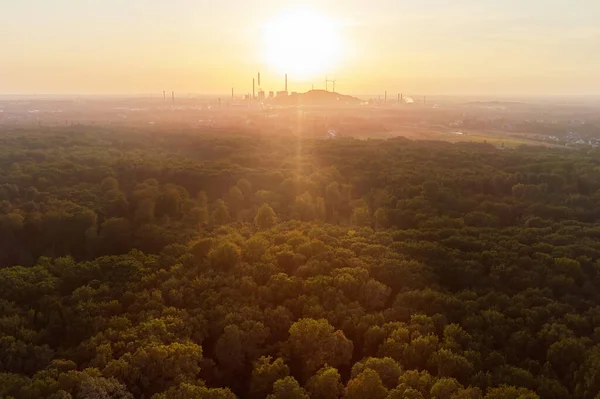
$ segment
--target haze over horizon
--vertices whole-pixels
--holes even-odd
[[[600,54],[597,50],[600,44],[600,3],[590,0],[530,0],[524,5],[522,1],[460,0],[426,0],[418,2],[380,0],[369,7],[357,0],[342,1],[330,0],[302,2],[303,9],[310,9],[310,14],[297,13],[299,2],[267,0],[260,2],[226,0],[219,2],[176,0],[167,3],[156,0],[122,2],[111,0],[101,2],[62,0],[48,2],[0,0],[0,45],[3,55],[0,65],[0,94],[98,94],[157,93],[173,90],[180,93],[228,93],[233,85],[239,94],[252,91],[251,78],[261,70],[264,90],[282,90],[284,72],[290,73],[290,92],[323,87],[326,74],[337,81],[338,91],[350,94],[378,93],[385,90],[412,93],[490,95],[594,95],[600,93]],[[311,37],[302,28],[316,22],[323,28]],[[287,30],[276,44],[270,39],[279,37],[282,27]],[[281,43],[296,45],[292,50]]]

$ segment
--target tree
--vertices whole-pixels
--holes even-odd
[[[459,381],[463,381],[473,373],[473,365],[463,356],[456,354],[449,350],[445,349],[440,349],[436,354],[432,356],[432,363],[437,366],[438,376],[443,377],[453,377],[459,379]]]
[[[435,383],[431,389],[430,393],[432,398],[441,399],[452,399],[453,397],[462,387],[459,382],[455,379],[451,378],[441,378]]]
[[[88,369],[83,372],[72,372],[68,374],[78,375],[78,386],[76,390],[73,394],[73,397],[85,399],[105,398],[118,399],[133,399],[133,395],[126,389],[126,387],[114,378],[103,378],[98,370],[92,370]],[[59,377],[59,383],[61,380]]]
[[[213,211],[211,216],[211,220],[214,225],[222,225],[227,223],[230,219],[229,212],[228,208],[223,200],[219,199],[215,203]]]
[[[590,350],[585,360],[581,365],[576,375],[576,383],[575,392],[577,397],[588,399],[595,399],[600,391],[600,343]]]
[[[291,206],[291,214],[293,218],[298,220],[305,221],[311,221],[316,217],[316,213],[314,201],[311,195],[307,191],[301,196],[297,196]]]
[[[425,335],[420,335],[413,338],[404,353],[405,358],[402,360],[404,365],[408,368],[420,368],[424,367],[429,363],[438,365],[441,364],[448,367],[453,366],[455,363],[451,361],[445,362],[438,361],[436,355],[436,350],[439,344],[439,340],[435,334],[429,334]],[[455,360],[452,353],[442,352],[442,356],[447,354],[451,360]],[[442,374],[440,371],[439,376],[445,376],[448,374]],[[444,361],[447,357],[443,357]]]
[[[53,276],[47,268],[40,265],[40,266],[29,267],[15,266],[7,268],[0,268],[0,292],[2,300],[9,301],[13,301],[20,304],[23,304],[30,308],[35,308],[42,297],[53,294],[59,281],[57,277]]]
[[[390,287],[373,279],[369,279],[362,287],[361,292],[361,303],[363,303],[366,309],[371,310],[375,310],[383,308],[386,304],[387,300],[391,293]]]
[[[150,396],[156,393],[162,392],[176,385],[176,383],[194,381],[200,370],[200,363],[202,359],[202,348],[198,345],[189,342],[187,343],[175,343],[164,345],[155,343],[143,346],[132,353],[127,353],[119,359],[111,361],[104,370],[102,374],[110,376],[127,383],[128,388],[136,395],[142,395]]]
[[[311,399],[336,399],[342,396],[345,388],[341,382],[341,377],[337,369],[327,366],[321,369],[313,376],[309,379],[306,385],[306,389]]]
[[[254,222],[257,227],[261,229],[266,229],[271,227],[275,224],[276,220],[276,215],[271,206],[265,203],[258,209]]]
[[[243,253],[244,258],[251,262],[256,262],[260,260],[266,252],[270,244],[268,240],[262,237],[258,236],[253,236],[247,240],[244,246]]]
[[[267,396],[267,399],[310,399],[308,395],[305,390],[301,387],[295,378],[289,376],[282,379],[276,381],[273,386],[273,393]]]
[[[540,399],[537,394],[525,388],[522,388],[511,386],[504,385],[496,388],[490,388],[485,396],[485,399]]]
[[[236,186],[232,186],[229,190],[227,198],[230,209],[232,209],[234,213],[239,212],[243,207],[245,199],[242,191]]]
[[[189,193],[185,188],[172,184],[166,184],[161,191],[160,196],[158,197],[156,209],[158,217],[167,216],[171,218],[180,219],[182,206],[189,198]]]
[[[245,198],[250,198],[250,197],[253,193],[252,185],[250,181],[244,178],[243,178],[239,180],[238,179],[237,186],[241,191],[243,194]]]
[[[208,222],[209,217],[208,216],[208,210],[206,206],[201,207],[197,206],[199,207],[194,207],[190,209],[189,213],[187,218],[191,226],[198,227]]]
[[[398,362],[393,359],[388,357],[382,358],[375,358],[371,357],[363,360],[355,364],[352,368],[352,377],[355,377],[367,369],[371,369],[377,372],[383,383],[388,389],[394,389],[398,384],[398,380],[402,372],[402,369]]]
[[[0,398],[12,398],[23,397],[24,395],[22,392],[31,382],[29,378],[21,374],[0,372]]]
[[[134,219],[135,223],[139,225],[141,224],[150,223],[154,222],[155,214],[155,204],[154,200],[150,199],[144,199],[138,206],[136,210],[134,215]]]
[[[389,227],[389,218],[387,209],[383,208],[379,208],[375,211],[374,216],[375,224],[377,228],[383,229]]]
[[[415,390],[420,393],[424,397],[429,396],[431,390],[436,380],[426,371],[410,370],[405,372],[400,376],[399,381],[398,388],[410,388]]]
[[[317,320],[306,318],[300,320],[292,325],[289,330],[289,335],[288,345],[292,358],[300,362],[304,375],[307,377],[313,374],[326,364],[335,367],[348,364],[352,356],[353,346],[352,341],[348,340],[340,330],[335,331],[328,321],[324,319]]]
[[[215,244],[215,240],[211,238],[201,238],[195,241],[194,241],[189,245],[190,247],[189,251],[194,257],[197,261],[201,261],[205,259],[209,254],[211,250]]]
[[[203,386],[199,386],[188,383],[182,383],[169,389],[163,393],[153,395],[151,399],[236,399],[235,394],[228,389],[218,388],[208,388]]]
[[[586,347],[580,340],[573,338],[565,338],[552,344],[547,351],[547,358],[559,375],[572,374],[579,366],[585,358]]]
[[[241,255],[241,251],[239,247],[233,243],[225,240],[214,247],[209,251],[208,257],[212,266],[221,269],[229,269],[233,267],[237,264],[239,260]]]
[[[360,227],[367,227],[372,225],[370,210],[366,207],[360,207],[355,209],[354,210],[352,216],[352,221],[353,225]]]
[[[102,191],[106,192],[119,190],[119,184],[118,180],[113,177],[107,177],[102,181],[101,186]]]
[[[258,399],[262,399],[272,392],[273,386],[275,382],[289,376],[289,369],[281,357],[275,360],[270,357],[263,356],[254,363],[250,384],[250,394],[252,398]]]
[[[477,387],[473,387],[463,388],[462,387],[450,397],[453,399],[481,399],[483,398],[483,394],[481,390]]]
[[[93,399],[98,398],[133,399],[133,396],[122,383],[111,377],[105,378],[98,369],[90,368],[81,371],[73,370],[77,367],[75,363],[58,360],[51,363],[47,368],[36,373],[32,379],[18,380],[11,378],[7,380],[4,376],[11,376],[10,374],[0,375],[0,393],[1,397],[12,392],[15,397],[22,398],[47,397],[52,399],[69,398]],[[15,390],[16,386],[10,386],[18,382],[20,386]]]
[[[444,335],[443,346],[447,349],[456,352],[467,349],[469,344],[472,342],[472,336],[468,333],[458,324],[449,324],[444,327],[443,337]]]
[[[555,399],[568,399],[572,397],[568,389],[562,384],[558,380],[545,377],[539,378],[539,385],[536,389],[536,393],[542,398]]]
[[[239,371],[243,367],[245,358],[244,353],[242,332],[240,330],[236,325],[230,325],[225,328],[223,333],[217,342],[215,350],[216,359],[223,368],[229,372],[233,373]]]
[[[201,191],[197,193],[196,200],[198,204],[198,206],[203,207],[207,207],[208,205],[208,199],[206,193],[207,192]]]
[[[130,208],[130,204],[125,195],[120,192],[116,192],[106,205],[106,211],[107,217],[117,217],[115,218],[123,217],[127,217],[129,213]]]
[[[385,399],[426,399],[418,390],[402,385],[397,388],[389,391],[388,395]]]
[[[389,391],[384,386],[377,372],[371,369],[367,369],[349,381],[347,385],[344,398],[347,399],[385,399]]]

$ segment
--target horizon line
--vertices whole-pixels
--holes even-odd
[[[560,93],[552,93],[540,94],[530,93],[526,94],[520,93],[514,93],[510,94],[504,93],[447,93],[441,94],[429,93],[393,92],[388,90],[388,102],[393,102],[398,94],[402,94],[406,97],[421,97],[425,96],[430,99],[435,98],[461,97],[498,98],[600,98],[600,92],[595,94],[585,93],[572,93],[568,94]],[[4,97],[52,97],[56,98],[75,97],[83,97],[94,98],[92,97],[114,98],[163,99],[163,92],[114,92],[112,93],[0,93],[0,100]],[[216,93],[186,92],[178,97],[175,90],[175,98],[184,99],[192,99],[200,97],[207,97],[227,99],[231,98],[231,93]],[[336,92],[338,94],[348,95],[360,98],[374,98],[385,95],[385,90],[379,93],[360,93],[362,94]],[[233,97],[237,99],[244,97],[246,94]],[[305,93],[313,90],[308,90],[300,93]],[[324,89],[313,89],[316,90],[326,91]],[[166,100],[171,101],[170,96]]]

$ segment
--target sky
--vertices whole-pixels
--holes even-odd
[[[290,92],[323,87],[325,76],[336,80],[336,91],[349,94],[405,93],[409,94],[536,95],[599,95],[600,88],[600,0],[310,0],[301,2],[290,0],[0,0],[0,94],[158,94],[165,90],[180,93],[226,94],[234,87],[239,93],[252,91],[252,76],[261,71],[264,90],[283,90],[283,72],[273,67],[265,53],[265,27],[280,14],[301,6],[310,8],[334,24],[341,40],[338,62],[311,76],[289,76]]]

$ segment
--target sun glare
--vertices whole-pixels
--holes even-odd
[[[336,21],[310,9],[294,9],[285,12],[275,17],[266,25],[264,33],[264,47],[266,62],[280,73],[289,73],[301,78],[307,78],[328,72],[332,68],[340,61],[342,42],[338,25]]]

